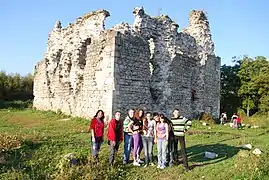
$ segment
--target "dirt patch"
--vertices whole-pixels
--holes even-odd
[[[42,122],[39,118],[35,117],[29,117],[17,114],[13,114],[12,116],[8,118],[8,121],[16,125],[22,125],[24,127],[29,128],[41,125],[42,123]]]

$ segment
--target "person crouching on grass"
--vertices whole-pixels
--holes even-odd
[[[115,118],[114,118],[109,122],[108,126],[108,130],[107,134],[108,144],[110,147],[109,165],[113,165],[115,157],[115,155],[117,152],[119,148],[120,143],[123,141],[123,131],[122,122],[120,119],[121,112],[117,111],[115,113]]]
[[[91,133],[92,150],[92,154],[94,158],[98,158],[98,154],[100,150],[101,144],[103,143],[104,125],[104,112],[102,110],[98,110],[96,114],[92,120],[91,121],[90,127],[88,132]]]
[[[157,168],[164,169],[166,166],[166,164],[167,149],[169,134],[169,130],[166,118],[163,114],[160,114],[160,120],[156,125],[156,129],[155,144],[157,141],[158,157],[158,164]]]

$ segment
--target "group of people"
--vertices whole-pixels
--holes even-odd
[[[232,124],[232,126],[233,128],[242,129],[241,117],[236,113],[234,113],[231,118],[230,124],[231,122]],[[226,112],[225,112],[221,114],[220,123],[222,125],[228,122],[227,117],[227,116]]]
[[[185,133],[191,126],[191,121],[179,114],[179,110],[175,109],[173,112],[173,116],[170,120],[162,114],[155,112],[153,114],[149,112],[145,113],[143,109],[134,110],[129,108],[127,117],[122,122],[121,118],[121,114],[118,110],[114,115],[114,118],[109,121],[107,133],[108,144],[110,148],[109,164],[113,166],[115,156],[119,149],[120,143],[124,141],[123,164],[128,164],[129,162],[131,151],[133,155],[133,166],[141,166],[143,163],[145,168],[150,165],[154,167],[153,152],[153,147],[155,143],[157,145],[158,155],[157,153],[158,161],[157,168],[163,169],[168,166],[171,166],[178,162],[179,158],[178,153],[178,142],[180,142],[182,157],[184,166],[187,171],[189,170],[185,140]],[[89,130],[91,134],[92,148],[92,155],[97,158],[101,145],[104,140],[104,113],[102,110],[98,110],[91,122]],[[141,153],[144,149],[144,154],[145,162],[141,160]]]

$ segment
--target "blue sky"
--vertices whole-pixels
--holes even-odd
[[[32,72],[37,62],[41,60],[45,54],[48,34],[52,29],[56,20],[60,20],[63,26],[75,21],[76,18],[88,12],[98,9],[105,9],[109,11],[111,15],[106,22],[106,27],[109,28],[121,22],[127,22],[132,24],[134,19],[132,12],[135,7],[139,6],[143,6],[148,14],[154,16],[158,15],[159,10],[163,14],[167,14],[183,28],[187,26],[189,12],[193,9],[204,9],[208,14],[212,35],[215,45],[215,53],[222,58],[222,64],[231,64],[232,57],[243,55],[256,56],[261,55],[269,57],[269,13],[265,11],[269,8],[269,0],[236,0],[174,0],[137,0],[133,1],[129,0],[98,0],[75,0],[56,0],[0,0],[0,20],[1,24],[0,31],[0,70],[4,70],[9,73],[13,73],[17,72],[23,75]]]

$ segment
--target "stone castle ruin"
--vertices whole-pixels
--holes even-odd
[[[133,25],[125,23],[117,25],[110,29],[104,29],[104,21],[110,14],[105,10],[98,10],[78,18],[76,22],[63,28],[58,20],[49,36],[47,49],[44,59],[35,66],[34,91],[34,107],[41,110],[59,110],[64,113],[81,117],[92,117],[99,108],[105,111],[106,119],[111,118],[114,111],[119,110],[126,113],[128,108],[142,108],[148,111],[158,111],[170,116],[173,109],[178,108],[185,117],[193,118],[204,112],[212,114],[215,118],[219,117],[220,99],[220,58],[214,55],[214,44],[212,40],[208,21],[204,12],[195,10],[191,11],[189,19],[189,26],[178,33],[178,25],[167,16],[163,15],[156,17],[152,17],[146,14],[143,8],[135,8],[133,12],[135,19]]]

